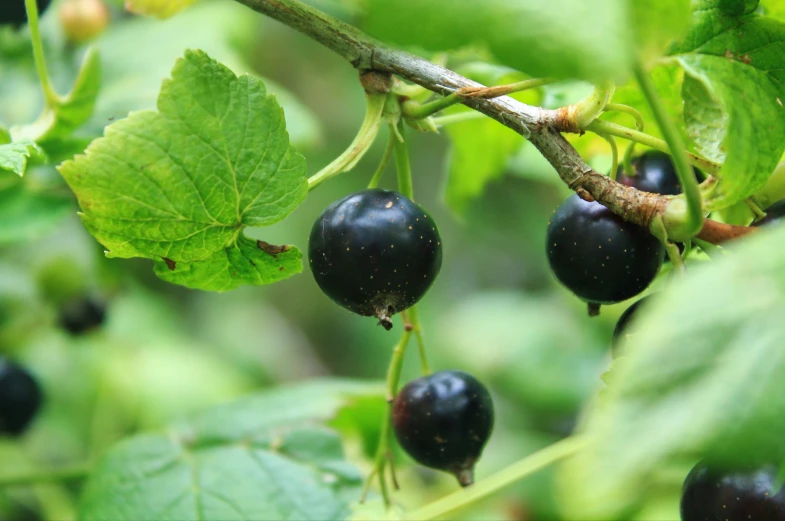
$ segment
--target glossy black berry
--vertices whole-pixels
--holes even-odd
[[[494,415],[492,399],[487,389],[471,375],[460,371],[441,371],[412,381],[399,392],[392,405],[392,424],[399,443],[413,459],[423,465],[448,472],[456,476],[462,486],[469,486],[473,481],[473,470],[493,429]]]
[[[77,336],[83,334],[99,327],[104,323],[106,316],[106,312],[104,304],[96,298],[83,296],[69,300],[62,305],[59,311],[58,318],[58,322],[61,327],[70,334]]]
[[[27,17],[24,0],[4,0],[0,7],[0,25],[4,25],[9,24],[13,26],[20,26],[27,23]],[[43,13],[45,9],[49,6],[51,0],[37,0],[37,3],[39,15]]]
[[[546,240],[547,255],[550,266],[559,281],[580,298],[592,304],[606,304],[624,301],[642,292],[655,278],[663,262],[664,251],[659,241],[643,227],[624,221],[598,202],[585,202],[574,193],[556,210],[547,229]]]
[[[0,433],[15,436],[22,434],[30,424],[40,408],[43,398],[41,390],[33,376],[26,370],[20,366],[0,356]]]
[[[649,295],[640,299],[628,307],[622,314],[617,322],[612,335],[611,347],[611,351],[614,357],[617,356],[620,344],[626,333],[632,319],[638,315],[642,304],[643,304],[649,300]]]
[[[755,227],[766,226],[782,222],[783,218],[785,215],[785,200],[781,200],[773,204],[767,208],[765,217],[752,223],[751,226]]]
[[[657,151],[647,151],[631,161],[636,175],[632,176],[627,176],[621,164],[617,171],[617,182],[647,192],[665,195],[676,195],[682,193],[682,188],[670,155]],[[696,174],[696,179],[700,177]]]
[[[756,468],[728,470],[701,462],[692,469],[683,485],[681,501],[681,521],[785,521],[785,491],[777,479],[777,469],[773,465]]]
[[[412,306],[423,297],[433,283],[440,270],[442,259],[441,239],[435,222],[421,206],[399,193],[380,189],[369,189],[348,196],[329,206],[315,222],[311,232],[309,244],[309,263],[316,282],[325,294],[342,307],[360,315],[377,317],[380,324],[389,330],[392,326],[391,316]]]

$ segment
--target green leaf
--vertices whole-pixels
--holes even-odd
[[[605,376],[607,386],[587,412],[582,430],[592,444],[566,464],[562,476],[570,513],[583,519],[608,519],[613,512],[646,494],[657,469],[677,458],[697,459],[707,454],[731,461],[781,460],[784,454],[781,434],[785,428],[785,378],[785,330],[780,325],[785,306],[785,233],[785,227],[765,230],[734,245],[733,254],[718,259],[655,296],[637,323],[633,323],[621,356]]]
[[[262,250],[257,243],[245,237],[240,237],[237,242],[203,260],[195,262],[181,262],[156,260],[154,270],[159,277],[168,282],[192,288],[219,292],[234,289],[244,284],[257,285],[273,283],[302,271],[302,254],[297,248],[291,247],[286,251],[273,255]]]
[[[421,0],[403,5],[395,0],[369,0],[364,21],[369,32],[382,39],[404,45],[416,45],[432,51],[452,50],[469,45],[486,46],[501,63],[535,76],[552,76],[597,81],[608,78],[617,79],[627,76],[633,62],[642,53],[647,59],[660,54],[670,40],[681,35],[688,19],[688,0],[670,0],[654,2],[641,2],[633,0],[495,0],[484,2],[465,0]]]
[[[81,501],[79,518],[85,521],[104,519],[127,521],[142,519],[171,520],[185,519],[204,520],[281,519],[339,520],[349,517],[351,504],[357,500],[362,479],[358,470],[344,459],[341,441],[335,432],[321,425],[357,400],[371,395],[383,400],[383,385],[328,379],[272,391],[249,397],[207,412],[168,435],[141,435],[121,443],[110,450],[90,477]]]
[[[282,110],[261,81],[247,75],[239,77],[200,51],[190,51],[175,64],[171,79],[164,81],[158,101],[158,111],[140,111],[107,127],[105,137],[92,143],[84,155],[61,165],[60,171],[80,201],[85,226],[108,250],[109,257],[142,257],[164,261],[175,268],[169,273],[159,266],[156,272],[174,282],[201,289],[231,288],[243,283],[262,284],[273,282],[299,271],[294,265],[299,252],[293,249],[276,263],[274,258],[262,260],[260,252],[252,252],[247,240],[237,243],[245,226],[266,226],[281,220],[303,201],[307,192],[304,158],[290,146]]]
[[[101,84],[101,65],[97,51],[93,47],[87,52],[71,92],[65,96],[60,97],[54,106],[46,107],[40,117],[32,124],[12,128],[11,133],[15,141],[32,140],[45,145],[46,141],[69,137],[71,133],[89,120],[93,112]]]
[[[0,170],[6,170],[22,176],[26,169],[28,159],[34,155],[40,153],[40,148],[33,142],[29,140],[25,141],[0,145]]]
[[[136,14],[154,16],[160,18],[167,18],[173,15],[191,5],[196,0],[125,0],[125,6],[127,10]]]
[[[58,224],[66,214],[76,211],[68,196],[35,191],[20,183],[15,183],[0,189],[0,245],[4,245],[27,241],[37,238],[48,232]]]
[[[755,2],[729,2],[722,0],[705,0],[695,3],[694,26],[684,40],[672,52],[687,74],[684,84],[684,116],[690,134],[694,136],[700,152],[724,163],[716,193],[707,203],[708,210],[725,208],[749,196],[763,186],[785,150],[785,71],[785,24],[751,13]]]

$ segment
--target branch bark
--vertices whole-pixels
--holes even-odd
[[[669,202],[669,198],[623,186],[591,168],[552,124],[552,118],[556,111],[550,111],[528,105],[507,96],[490,99],[473,97],[463,100],[464,104],[492,118],[527,138],[553,166],[566,184],[585,198],[597,200],[628,221],[648,227],[657,214],[662,214]],[[254,10],[275,19],[317,41],[343,57],[362,73],[373,70],[394,74],[434,92],[445,96],[467,87],[485,87],[480,84],[413,54],[391,47],[365,34],[356,28],[303,3],[299,0],[235,0]],[[715,243],[742,236],[752,229],[745,227],[728,227],[707,219],[704,227],[711,228],[711,233],[700,233],[704,240]]]

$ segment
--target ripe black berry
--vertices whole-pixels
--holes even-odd
[[[15,26],[20,26],[27,23],[27,17],[24,0],[12,0],[3,2],[2,6],[0,9],[0,25],[9,24]],[[50,0],[37,0],[37,4],[39,15],[47,8],[50,3]]]
[[[24,368],[3,358],[0,358],[0,433],[17,436],[23,433],[29,425],[40,408],[43,398],[41,390],[36,381]]]
[[[626,300],[642,292],[655,278],[662,264],[664,251],[659,241],[643,227],[624,221],[598,202],[586,202],[573,193],[555,212],[548,227],[546,248],[550,267],[560,282],[582,299],[592,304],[607,304]]]
[[[70,334],[77,336],[99,327],[104,323],[106,313],[105,308],[103,303],[92,297],[88,297],[82,296],[68,301],[63,304],[59,310],[58,321],[59,325]]]
[[[785,521],[785,492],[777,478],[777,468],[771,465],[755,468],[728,470],[701,462],[692,469],[684,482],[681,500],[681,521]]]
[[[642,304],[649,299],[649,295],[640,299],[627,308],[620,317],[613,331],[611,345],[611,350],[613,357],[617,356],[620,344],[632,319],[637,315]]]
[[[621,164],[617,171],[617,182],[643,191],[665,195],[677,195],[682,193],[682,188],[670,155],[657,151],[648,151],[633,159],[632,164],[636,176],[627,176]]]
[[[766,209],[766,213],[765,217],[752,223],[751,226],[755,227],[766,226],[779,223],[785,215],[785,200],[782,200],[775,203]]]
[[[462,486],[473,484],[473,469],[493,429],[494,413],[492,399],[486,388],[469,374],[459,371],[441,371],[412,381],[403,388],[393,402],[392,411],[392,422],[397,439],[406,452],[422,465],[448,472],[456,476]]]
[[[340,306],[360,315],[377,317],[380,324],[389,330],[392,326],[391,316],[412,306],[423,297],[434,281],[441,267],[442,256],[441,241],[437,227],[430,215],[419,205],[399,193],[380,189],[369,189],[348,196],[329,206],[315,222],[310,235],[309,248],[310,267],[317,283],[324,293]]]

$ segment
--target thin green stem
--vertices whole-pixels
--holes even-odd
[[[413,190],[412,175],[408,148],[408,144],[405,139],[405,127],[402,120],[398,122],[398,131],[405,140],[401,141],[396,139],[394,145],[394,155],[397,172],[398,182],[398,191],[403,195],[413,200]]]
[[[427,351],[425,345],[423,333],[416,306],[412,306],[407,310],[409,321],[412,327],[412,330],[415,335],[417,341],[422,373],[426,375],[430,374],[431,372],[427,356]]]
[[[645,124],[643,117],[639,111],[632,107],[624,104],[609,103],[605,105],[604,111],[606,112],[613,111],[622,112],[627,114],[633,117],[635,121],[637,130],[643,132]]]
[[[466,112],[461,112],[457,114],[453,114],[449,115],[436,117],[431,120],[435,126],[442,127],[450,124],[479,119],[486,118],[488,117],[478,111],[470,111]]]
[[[388,141],[385,151],[382,157],[381,161],[368,186],[369,189],[376,188],[379,184],[388,164],[393,152],[395,143],[397,140],[396,134],[390,129]]]
[[[712,258],[719,254],[723,253],[722,248],[716,245],[706,241],[693,237],[691,240],[695,245],[699,247],[711,258]]]
[[[54,469],[38,470],[14,475],[0,476],[0,488],[29,486],[44,483],[49,483],[61,481],[67,481],[83,479],[90,473],[92,466],[86,463],[82,463],[76,465]]]
[[[25,0],[25,4],[31,36],[33,48],[33,52],[37,73],[42,87],[47,107],[55,107],[59,102],[59,98],[52,86],[46,65],[44,49],[39,27],[39,23],[38,10],[36,0]]]
[[[600,137],[607,141],[611,149],[612,157],[612,162],[611,169],[609,175],[612,179],[616,180],[616,173],[618,166],[618,148],[614,137],[608,134],[600,133],[595,133]]]
[[[697,181],[688,160],[684,141],[675,124],[669,116],[658,94],[651,78],[643,69],[641,65],[637,64],[634,70],[635,77],[652,111],[669,149],[687,204],[686,218],[677,223],[678,225],[677,235],[685,237],[693,236],[701,230],[704,218],[702,207],[702,200]]]
[[[478,98],[489,99],[527,90],[543,86],[553,82],[555,80],[548,78],[535,78],[520,81],[511,84],[489,87],[464,90],[460,90],[449,95],[424,104],[411,100],[406,101],[402,105],[403,114],[408,118],[415,119],[422,119],[430,116],[452,105],[460,103],[469,98]]]
[[[575,123],[578,129],[584,129],[602,113],[613,94],[615,87],[612,82],[605,82],[596,86],[589,96],[571,106],[574,110]]]
[[[369,93],[366,97],[366,114],[361,127],[351,145],[339,156],[332,162],[317,173],[308,179],[308,190],[312,190],[324,182],[341,173],[352,169],[368,150],[374,141],[381,126],[384,106],[387,94]]]
[[[759,220],[765,217],[766,213],[762,210],[757,202],[753,197],[749,197],[744,200],[745,203],[748,207],[753,213],[755,217],[755,220]]]
[[[636,142],[666,153],[670,153],[669,146],[665,141],[645,133],[637,131],[628,127],[607,121],[597,119],[587,126],[586,130],[605,133],[618,137]],[[686,153],[687,157],[689,163],[712,175],[716,174],[721,170],[721,165],[691,153]]]
[[[425,521],[443,518],[447,515],[487,497],[495,493],[503,488],[577,452],[586,446],[586,441],[580,437],[570,437],[542,449],[467,488],[458,491],[446,496],[407,515],[406,519]]]

